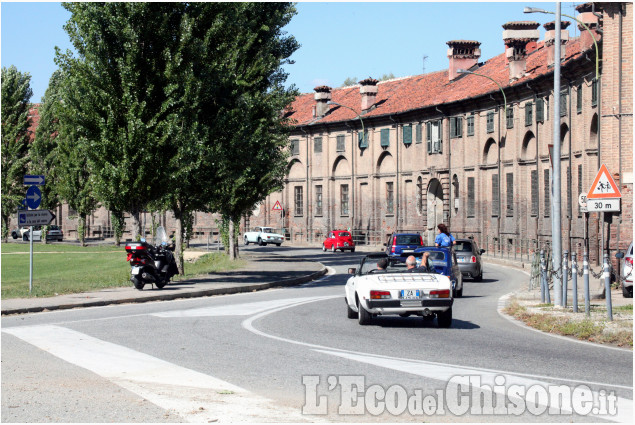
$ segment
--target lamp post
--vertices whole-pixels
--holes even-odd
[[[354,230],[355,222],[355,181],[354,177],[355,173],[355,157],[354,148],[355,144],[353,139],[352,145],[351,158],[351,196],[353,201],[351,207],[351,235]],[[351,110],[357,117],[360,121],[362,130],[362,140],[366,139],[365,132],[363,121],[360,114],[352,108],[348,106],[332,101],[328,101],[326,105],[334,105],[342,107]]]
[[[497,192],[498,202],[497,235],[499,239],[499,248],[500,246],[501,224],[501,215],[502,213],[501,204],[501,138],[500,113],[499,115],[499,131],[498,154],[497,164],[498,170],[497,169],[498,177],[498,194]],[[497,81],[492,78],[488,76],[463,69],[458,69],[456,73],[463,74],[470,74],[486,78],[493,82],[497,85],[499,89],[502,94],[504,102],[504,114],[505,120],[507,117],[506,96],[504,91],[502,87]]]

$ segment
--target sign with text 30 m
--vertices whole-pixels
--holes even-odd
[[[616,212],[620,211],[620,198],[613,198],[611,199],[607,198],[605,199],[587,199],[587,207],[589,212]]]

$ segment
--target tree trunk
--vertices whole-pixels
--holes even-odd
[[[183,247],[183,221],[184,213],[179,207],[175,207],[173,211],[175,218],[176,229],[175,238],[175,252],[174,250],[175,259],[179,273],[183,276],[184,274]],[[177,205],[179,204],[177,201]]]
[[[86,246],[85,236],[85,232],[86,214],[80,214],[78,221],[78,237],[80,241],[81,246],[84,247]]]
[[[132,237],[133,241],[139,240],[142,236],[141,224],[140,215],[140,211],[135,211],[131,212],[132,222],[133,220],[132,227]]]
[[[229,220],[229,245],[228,250],[229,256],[231,261],[234,261],[239,258],[239,254],[238,247],[237,237],[235,233],[235,221],[233,218]]]
[[[10,234],[11,230],[9,227],[9,216],[2,214],[2,242],[7,244],[8,240],[8,235]]]

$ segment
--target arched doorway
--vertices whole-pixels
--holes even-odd
[[[428,186],[427,197],[427,245],[433,245],[436,234],[436,229],[437,225],[443,222],[443,208],[444,198],[443,189],[439,180],[437,179],[431,179]]]

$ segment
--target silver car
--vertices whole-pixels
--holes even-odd
[[[623,296],[626,298],[633,298],[633,243],[632,241],[624,257],[624,262],[622,268],[622,273],[623,285],[622,283]]]
[[[462,275],[470,277],[477,281],[482,281],[483,275],[483,270],[481,258],[481,254],[485,252],[485,250],[479,249],[475,240],[471,238],[466,239],[456,239],[456,243],[453,247],[453,249],[456,254],[458,265]]]

